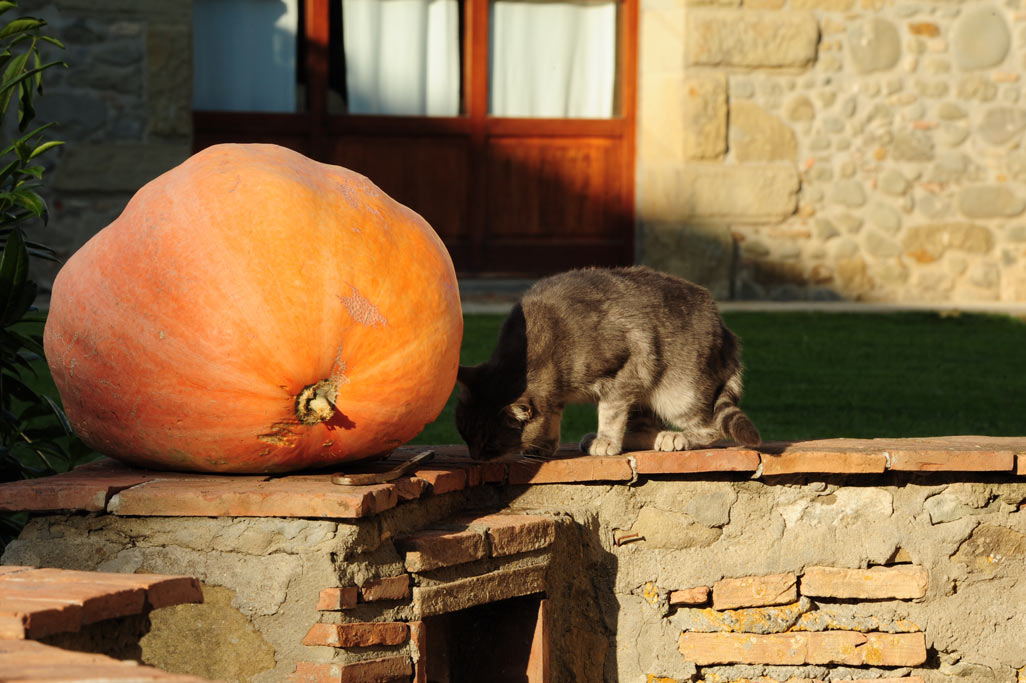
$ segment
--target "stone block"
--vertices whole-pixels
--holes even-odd
[[[193,70],[190,26],[159,23],[149,25],[146,42],[147,56],[147,106],[149,113],[149,135],[160,138],[189,138],[192,132],[191,99]]]
[[[487,556],[487,548],[484,535],[475,531],[446,531],[428,530],[399,539],[396,544],[404,553],[404,563],[407,571],[418,572],[470,562]]]
[[[722,74],[702,74],[685,77],[681,86],[683,113],[683,146],[684,156],[690,160],[722,158],[727,148],[727,87],[726,76]]]
[[[324,646],[341,648],[366,647],[377,645],[395,646],[405,643],[409,636],[408,624],[401,622],[356,622],[341,624],[330,624],[322,623],[314,624],[303,639],[302,644],[312,646]]]
[[[679,512],[650,507],[643,507],[631,528],[631,532],[643,538],[643,545],[648,548],[662,548],[673,549],[706,547],[713,544],[720,538],[722,531],[717,528],[711,528],[695,522],[689,515]]]
[[[686,160],[685,141],[689,134],[687,120],[685,80],[682,73],[661,74],[644,74],[639,85],[638,124],[638,144],[637,157],[639,165],[654,163],[667,164],[681,164]]]
[[[797,585],[797,577],[793,572],[769,575],[722,579],[712,586],[712,609],[721,610],[791,604],[798,600]]]
[[[850,569],[826,567],[807,567],[801,579],[801,593],[805,596],[847,599],[918,599],[925,596],[929,583],[929,573],[922,567],[911,565],[900,565],[890,567],[880,566],[867,569]]]
[[[921,633],[902,634],[868,633],[845,631],[827,631],[812,633],[757,634],[737,633],[682,633],[679,639],[679,650],[685,658],[699,666],[725,664],[802,665],[889,666],[918,666],[926,660],[925,636]]]
[[[478,605],[545,591],[547,565],[532,565],[495,571],[487,574],[431,586],[422,586],[413,588],[413,602],[414,612],[420,617],[430,616],[457,611]]]
[[[675,176],[663,178],[661,185],[653,183],[654,187],[673,196],[678,216],[687,220],[717,220],[756,223],[780,221],[793,214],[797,208],[797,195],[799,188],[799,178],[793,163],[776,163],[735,165],[704,163],[689,164]],[[646,194],[650,187],[646,181],[645,188]]]
[[[734,263],[734,243],[728,225],[715,223],[690,223],[682,218],[679,222],[658,221],[645,219],[639,226],[641,244],[639,262],[656,269],[682,277],[705,287],[719,300],[729,299],[731,290],[731,275]],[[667,206],[666,211],[680,213],[677,209]],[[672,204],[675,200],[667,198],[667,204]]]
[[[708,604],[711,589],[707,586],[699,586],[686,589],[673,590],[669,594],[668,601],[671,606],[698,606]]]
[[[811,66],[816,59],[819,31],[815,17],[812,12],[741,10],[696,9],[687,14],[686,60],[689,65],[759,68],[793,67],[800,68]]]
[[[317,606],[317,610],[328,611],[334,611],[350,609],[356,606],[358,597],[358,590],[356,586],[346,586],[348,587],[330,588],[320,591]]]
[[[186,160],[190,154],[188,143],[156,144],[135,143],[113,144],[98,144],[79,143],[66,145],[54,175],[54,189],[61,191],[85,192],[89,191],[102,192],[135,191],[154,178]]]
[[[349,663],[323,663],[297,662],[295,673],[289,679],[291,683],[367,683],[371,681],[384,683],[392,681],[408,680],[414,674],[410,658],[404,655],[363,660]]]
[[[740,100],[730,104],[730,147],[739,162],[795,161],[797,154],[797,140],[794,130],[787,124],[752,101]]]
[[[938,260],[950,249],[977,254],[984,254],[993,250],[994,238],[989,228],[979,224],[958,222],[914,226],[906,231],[903,242],[906,255],[918,263],[932,263]]]
[[[897,27],[889,20],[878,17],[870,17],[860,21],[851,22],[847,28],[848,44],[851,57],[857,71],[862,74],[891,69],[901,57],[901,40]]]
[[[365,582],[360,587],[360,595],[362,600],[366,602],[385,600],[403,600],[410,596],[410,577],[406,573],[400,576],[379,578]]]

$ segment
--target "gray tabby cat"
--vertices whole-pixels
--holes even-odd
[[[475,459],[490,459],[516,453],[552,456],[559,446],[561,417],[566,403],[598,403],[598,434],[586,436],[581,448],[596,456],[635,450],[673,451],[705,446],[724,437],[750,447],[761,443],[759,432],[737,405],[743,390],[738,338],[725,327],[709,291],[688,281],[643,267],[616,269],[590,269],[567,272],[537,281],[523,296],[502,325],[497,347],[488,361],[475,367],[460,366],[458,377],[463,389],[455,413],[457,427]]]

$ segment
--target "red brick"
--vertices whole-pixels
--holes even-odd
[[[487,549],[484,536],[480,533],[469,531],[445,531],[427,530],[398,540],[397,544],[405,553],[404,563],[407,570],[413,572],[427,571],[432,569],[460,564],[487,557]]]
[[[897,634],[865,633],[850,631],[828,631],[824,632],[803,632],[761,635],[746,633],[683,633],[679,640],[679,649],[686,659],[700,666],[719,664],[812,665],[838,664],[848,666],[918,666],[926,660],[925,637],[922,633]]]
[[[550,635],[549,614],[550,608],[548,599],[539,600],[538,614],[527,664],[527,683],[548,683],[550,679]]]
[[[675,590],[670,592],[668,600],[670,605],[679,606],[698,606],[707,604],[710,596],[710,588],[706,586],[700,586],[687,589]]]
[[[408,681],[412,674],[412,666],[409,658],[405,656],[393,656],[350,663],[338,664],[297,662],[295,673],[289,679],[294,683],[390,683],[394,681]]]
[[[82,609],[80,605],[56,600],[47,601],[43,600],[24,601],[0,595],[0,638],[8,638],[23,639],[27,638],[38,639],[57,633],[78,631],[82,624]]]
[[[408,574],[398,576],[381,578],[368,581],[360,586],[360,593],[363,601],[394,600],[402,600],[410,597],[410,578]]]
[[[555,523],[552,518],[539,515],[505,514],[496,514],[470,518],[465,518],[459,521],[466,524],[472,529],[482,529],[486,532],[490,542],[492,556],[497,557],[507,556],[537,550],[551,545],[555,537]]]
[[[808,567],[803,574],[801,582],[801,594],[813,597],[820,597],[850,599],[917,599],[925,596],[929,581],[928,572],[922,567],[911,565],[900,565],[891,567],[880,566],[867,569],[849,569],[826,567]]]
[[[111,511],[119,515],[156,516],[204,516],[221,517],[240,516],[263,517],[352,518],[368,517],[395,506],[398,501],[396,487],[390,484],[366,486],[341,486],[331,483],[329,475],[316,478],[282,477],[266,480],[262,477],[224,476],[190,480],[156,480],[121,492],[111,503]]]
[[[317,609],[324,611],[334,611],[350,609],[356,606],[358,595],[358,590],[356,586],[347,586],[349,587],[331,588],[322,590],[319,595]]]
[[[753,450],[737,448],[724,448],[693,451],[675,452],[643,451],[631,453],[635,460],[638,474],[678,474],[737,471],[756,471],[760,462],[760,454]]]
[[[723,579],[714,583],[712,591],[714,609],[719,610],[789,604],[797,601],[797,576],[792,573],[784,573],[770,575]]]
[[[427,672],[427,632],[426,627],[423,621],[417,620],[409,623],[410,631],[410,640],[413,646],[414,664],[414,670],[413,683],[428,683]]]
[[[36,568],[28,566],[5,565],[0,567],[0,576],[8,574],[14,574],[32,570]]]
[[[155,474],[143,471],[127,472],[80,471],[76,469],[71,472],[43,478],[16,481],[0,485],[0,510],[17,511],[78,510],[93,512],[104,511],[111,497],[120,491],[152,479]]]
[[[510,484],[575,483],[598,481],[630,481],[635,477],[627,456],[578,456],[567,458],[557,458],[540,463],[510,462],[508,480]]]
[[[187,603],[203,603],[202,591],[198,579],[186,576],[94,572],[44,568],[16,575],[9,578],[17,581],[37,583],[62,583],[71,582],[116,588],[143,588],[146,592],[147,606],[152,609]],[[6,585],[2,581],[8,579],[4,576],[0,581],[0,586]]]
[[[763,476],[770,476],[797,473],[820,473],[824,474],[839,473],[865,474],[870,473],[883,473],[886,468],[886,457],[881,453],[868,452],[801,449],[787,450],[778,455],[763,454],[761,460],[763,467]]]
[[[507,479],[507,464],[504,462],[493,462],[495,461],[481,464],[482,479],[482,483],[504,483]]]
[[[140,665],[133,661],[120,661],[104,655],[69,651],[31,641],[0,641],[0,680],[27,683],[34,681],[109,681],[113,683],[120,681],[139,683],[146,681],[158,681],[162,683],[202,683],[204,679],[178,674],[171,674],[152,667]]]
[[[136,587],[116,587],[107,585],[87,584],[73,581],[63,582],[56,581],[36,583],[10,580],[6,577],[0,583],[0,589],[5,600],[16,601],[27,607],[36,605],[44,609],[53,609],[55,602],[81,606],[81,622],[87,624],[110,618],[140,614],[145,607],[146,593],[144,589]]]
[[[395,487],[399,500],[414,500],[419,498],[427,491],[428,483],[424,480],[417,477],[403,477],[389,483]]]
[[[428,482],[431,487],[432,493],[438,495],[460,490],[466,488],[468,479],[466,471],[460,468],[446,468],[424,467],[414,471],[415,476]]]
[[[1014,451],[970,451],[919,449],[900,450],[896,449],[887,451],[890,459],[888,469],[898,471],[946,471],[963,472],[1010,471],[1014,469],[1016,457]]]
[[[408,624],[401,622],[356,622],[343,624],[314,624],[302,641],[303,645],[338,647],[338,648],[365,647],[376,645],[401,645],[408,640],[409,633]]]

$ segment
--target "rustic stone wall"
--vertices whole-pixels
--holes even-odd
[[[924,301],[1026,301],[1026,153],[1020,143],[1026,122],[1021,71],[1026,61],[1026,15],[1016,2],[910,2],[875,0],[641,0],[638,172],[639,250],[641,261],[697,279],[723,298],[828,299]]]
[[[561,484],[476,488],[410,502],[360,521],[223,517],[128,517],[115,515],[55,514],[36,518],[3,555],[3,562],[104,570],[188,573],[204,582],[206,602],[157,610],[141,646],[146,663],[223,680],[299,680],[362,680],[373,675],[410,681],[423,667],[425,619],[482,603],[545,590],[549,602],[550,680],[623,682],[866,681],[1017,683],[1026,672],[1026,654],[1023,650],[1026,546],[1026,484],[1013,474],[890,473],[881,474],[787,475],[748,480],[742,475],[663,478],[650,475],[632,484]],[[467,516],[467,510],[504,508],[502,516]]]
[[[159,0],[20,0],[19,13],[44,18],[48,23],[47,32],[63,41],[67,50],[49,49],[48,56],[68,62],[68,69],[51,69],[44,74],[44,95],[38,100],[37,121],[58,123],[51,136],[67,143],[47,156],[47,199],[51,215],[49,225],[35,234],[45,243],[55,246],[61,258],[66,258],[97,231],[117,217],[138,187],[184,160],[191,151],[191,94],[192,86],[191,1],[167,2]],[[40,283],[46,288],[57,270],[50,264],[38,264]]]

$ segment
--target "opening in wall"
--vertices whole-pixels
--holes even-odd
[[[547,601],[539,594],[499,601],[424,619],[426,646],[425,663],[427,683],[466,683],[484,681],[496,683],[548,683]]]

